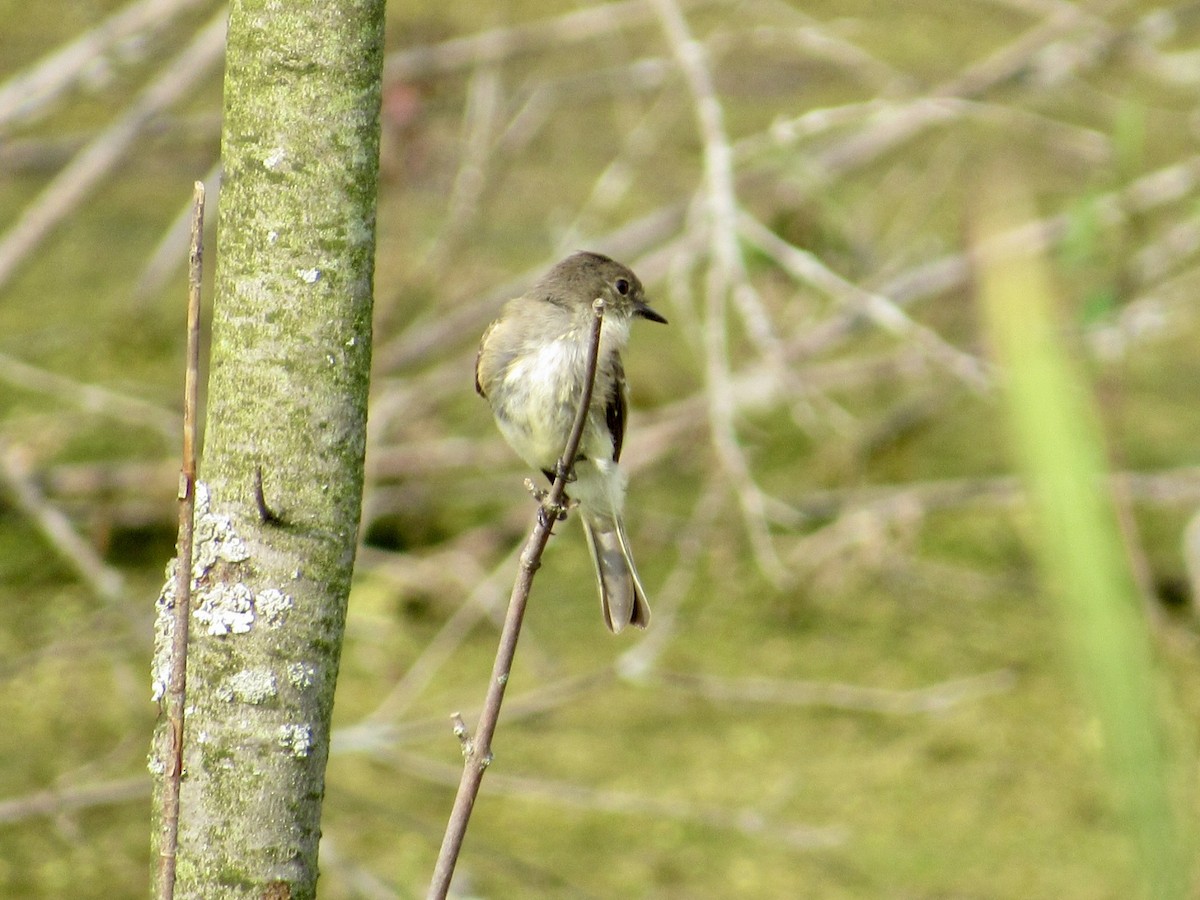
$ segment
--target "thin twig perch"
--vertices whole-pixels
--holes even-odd
[[[186,689],[186,663],[190,609],[197,463],[197,419],[199,364],[199,343],[205,189],[202,181],[195,183],[189,262],[187,329],[187,356],[185,380],[183,442],[179,492],[179,520],[171,658],[166,700],[168,727],[162,802],[162,835],[159,854],[158,898],[170,900],[174,895],[183,758],[184,708]]]
[[[521,554],[518,574],[513,587],[488,690],[476,733],[472,739],[458,713],[453,716],[454,732],[462,744],[465,761],[462,776],[440,850],[428,896],[432,900],[445,900],[485,769],[492,761],[491,744],[512,665],[533,578],[555,524],[563,513],[565,489],[574,466],[592,398],[604,311],[604,302],[597,298],[593,304],[594,316],[590,335],[583,390],[571,433],[558,463],[555,480],[539,506],[535,524]]]

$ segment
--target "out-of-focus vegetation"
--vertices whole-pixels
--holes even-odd
[[[1098,404],[1116,510],[1148,629],[1167,783],[1185,832],[1196,813],[1197,635],[1183,534],[1200,500],[1197,283],[1200,6],[1026,0],[883,3],[684,2],[685,33],[670,4],[625,2],[571,8],[530,1],[505,4],[392,4],[380,203],[375,376],[363,545],[343,660],[326,802],[322,893],[331,899],[422,894],[461,764],[448,717],[481,701],[517,546],[533,512],[517,464],[470,387],[475,340],[501,301],[569,250],[606,251],[635,267],[672,326],[636,329],[626,363],[636,406],[627,441],[630,533],[656,617],[645,636],[605,633],[578,525],[565,524],[537,580],[507,704],[457,878],[464,893],[501,897],[1135,897],[1140,889],[1136,849],[1105,767],[1104,732],[1072,674],[1059,615],[1033,564],[1038,538],[1008,451],[999,387],[974,304],[975,263],[1026,251],[1048,260],[1062,337]],[[119,4],[4,4],[0,44],[0,669],[0,896],[143,896],[148,879],[149,650],[153,603],[172,544],[183,326],[184,215],[193,180],[213,170],[219,145],[219,59],[175,101],[150,109],[119,147],[112,127],[185,67],[178,61],[218,9],[198,0],[148,0],[114,23]],[[1001,170],[1022,182],[1041,216],[980,242],[978,197]],[[87,185],[80,155],[113,146],[112,167]],[[90,33],[94,43],[39,70],[49,55]],[[21,77],[65,74],[61,93]]]
[[[1065,351],[1047,272],[1040,260],[1011,258],[987,262],[980,268],[980,302],[986,323],[985,336],[993,342],[1020,467],[1027,483],[1037,525],[1033,533],[1052,593],[1061,608],[1065,637],[1082,691],[1094,713],[1110,775],[1141,854],[1142,878],[1153,897],[1185,897],[1190,864],[1177,810],[1154,682],[1152,656],[1135,583],[1128,563],[1102,457],[1104,443],[1081,376]],[[1000,184],[985,188],[980,226],[983,239],[1012,228],[1031,217],[1018,184],[1000,174]]]

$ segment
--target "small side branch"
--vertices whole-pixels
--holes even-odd
[[[168,723],[167,740],[164,750],[164,782],[161,804],[162,833],[158,864],[158,898],[170,900],[174,895],[183,758],[184,712],[186,689],[186,664],[190,610],[197,462],[197,419],[199,364],[199,346],[205,189],[203,182],[195,182],[190,244],[187,325],[187,357],[185,381],[183,444],[179,491],[179,519],[171,661],[166,698]]]
[[[541,501],[533,528],[520,556],[518,575],[514,584],[486,697],[474,738],[470,736],[460,716],[454,716],[454,732],[463,747],[465,762],[462,776],[444,836],[428,894],[429,900],[443,900],[447,895],[474,804],[486,769],[492,761],[491,745],[510,673],[533,578],[555,523],[563,512],[566,485],[570,478],[581,440],[592,398],[599,351],[601,329],[605,308],[602,299],[597,299],[593,305],[594,315],[589,342],[583,391],[572,429],[556,470],[556,476],[549,492]]]

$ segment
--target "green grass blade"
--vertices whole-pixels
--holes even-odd
[[[1067,644],[1084,694],[1100,726],[1107,763],[1137,845],[1148,895],[1158,899],[1187,895],[1188,868],[1185,844],[1171,796],[1171,780],[1154,681],[1152,651],[1142,606],[1130,570],[1108,486],[1101,429],[1083,377],[1072,362],[1055,311],[1055,296],[1044,262],[1039,258],[1025,257],[985,262],[979,270],[980,301],[986,330],[1002,373],[1004,402],[1019,466],[1036,512],[1035,538],[1051,595],[1058,601]],[[1020,220],[997,192],[982,209],[982,238]]]

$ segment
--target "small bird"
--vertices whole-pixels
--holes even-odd
[[[595,564],[605,625],[616,634],[629,624],[645,629],[651,614],[630,550],[622,518],[626,478],[619,466],[628,406],[628,391],[620,354],[628,342],[631,322],[635,317],[666,324],[667,320],[647,304],[641,282],[629,268],[599,253],[577,252],[557,264],[523,295],[508,302],[483,335],[476,362],[475,381],[476,391],[488,401],[502,435],[519,456],[553,481],[555,468],[569,437],[583,392],[595,298],[605,301],[594,388],[569,491],[577,505]]]

